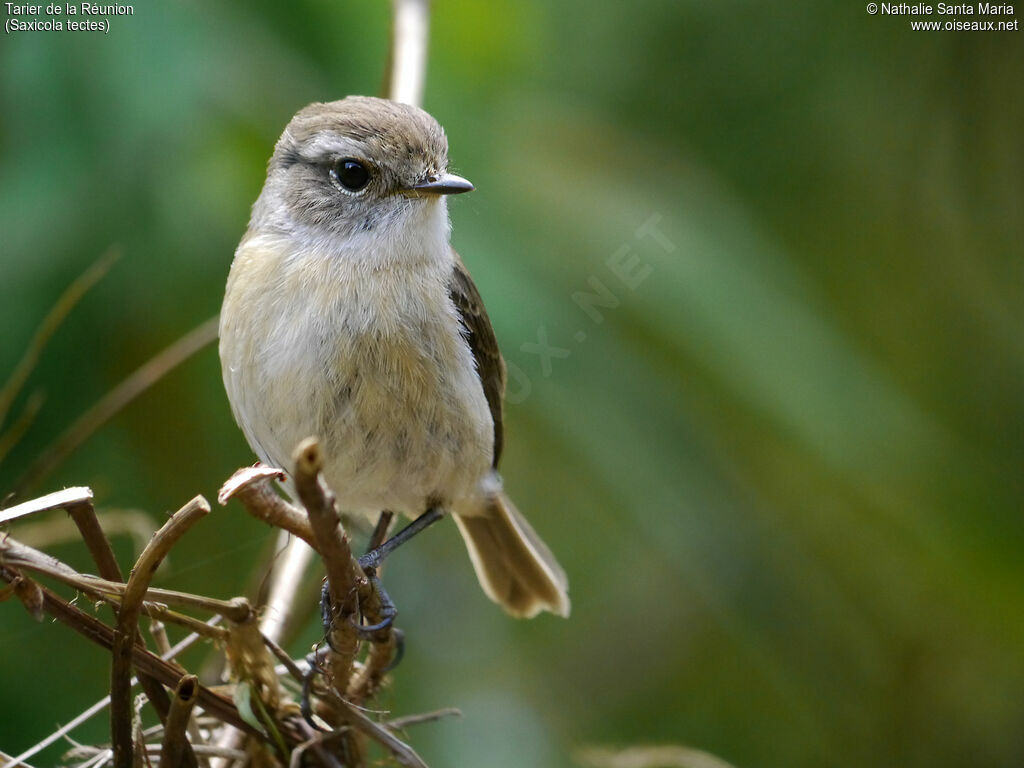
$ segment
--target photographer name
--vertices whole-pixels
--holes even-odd
[[[1009,4],[992,4],[988,3],[966,4],[953,4],[939,3],[935,6],[919,3],[915,4],[903,3],[880,3],[878,7],[879,13],[883,15],[910,15],[914,16],[951,15],[961,16],[966,15],[1014,15],[1014,6]]]

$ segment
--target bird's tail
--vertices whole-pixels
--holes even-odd
[[[567,576],[550,550],[503,492],[498,491],[456,504],[454,518],[464,539],[481,586],[488,597],[516,617],[529,618],[544,610],[566,618],[570,611]]]

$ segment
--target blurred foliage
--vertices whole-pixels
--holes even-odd
[[[1024,47],[1019,33],[911,33],[906,18],[868,16],[859,2],[739,3],[437,0],[426,105],[448,129],[454,166],[479,188],[453,203],[454,241],[476,278],[516,378],[509,408],[505,482],[571,574],[573,618],[511,622],[481,596],[452,525],[428,533],[389,567],[389,588],[399,603],[410,648],[388,705],[401,714],[453,704],[467,716],[419,728],[411,739],[431,765],[564,766],[582,745],[687,744],[742,766],[1007,766],[1024,764],[1024,148]],[[228,267],[277,134],[306,102],[379,91],[387,45],[386,3],[138,0],[134,17],[114,17],[110,34],[15,33],[0,40],[1,373],[12,370],[37,325],[67,285],[111,245],[123,256],[53,337],[14,412],[37,390],[47,395],[37,422],[0,467],[4,493],[67,424],[142,362],[218,309]],[[212,499],[220,482],[252,457],[230,415],[212,347],[173,373],[102,430],[37,491],[88,483],[103,507],[147,509],[158,519],[200,491]],[[107,678],[106,656],[9,604],[0,606],[0,682],[0,750],[16,753],[102,695]],[[234,506],[214,513],[175,552],[161,582],[229,596],[249,588],[268,533]],[[646,278],[630,289],[608,265],[625,245]],[[595,279],[609,292],[597,323],[573,295],[595,292]],[[541,335],[560,350],[547,371],[531,348]],[[63,545],[54,552],[88,571],[83,548]],[[666,242],[635,234],[652,217]],[[102,718],[80,737],[104,739]]]

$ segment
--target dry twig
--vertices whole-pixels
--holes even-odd
[[[132,648],[136,646],[137,624],[146,590],[157,568],[169,551],[187,530],[210,511],[209,503],[198,495],[173,515],[163,527],[157,532],[138,560],[127,583],[117,615],[117,623],[113,638],[111,680],[111,731],[115,768],[129,768],[132,764],[132,742],[129,728],[131,721],[130,712]],[[186,764],[195,765],[195,759],[190,749],[186,749]]]
[[[393,20],[389,68],[388,97],[393,100],[418,106],[422,104],[422,98],[425,85],[429,22],[429,0],[392,0]]]
[[[8,762],[4,762],[4,768],[18,768],[26,760],[62,738],[71,738],[67,735],[80,725],[86,722],[107,707],[110,701],[110,697],[106,696],[42,740]],[[162,653],[160,658],[165,661],[169,661],[193,645],[200,636],[196,634],[191,634],[180,642]],[[212,626],[220,621],[220,617],[214,617],[207,623]]]
[[[359,645],[357,628],[359,584],[367,579],[352,554],[347,537],[341,528],[333,496],[323,483],[319,475],[323,465],[323,458],[317,441],[311,438],[300,443],[293,456],[295,465],[294,481],[297,492],[308,513],[317,549],[324,561],[332,609],[335,614],[330,635],[331,676],[337,691],[344,692]]]
[[[185,675],[181,679],[175,689],[164,729],[160,755],[160,768],[183,768],[189,764],[187,754],[191,751],[186,732],[196,700],[199,679],[194,675]],[[191,762],[195,762],[194,752]]]
[[[274,480],[283,480],[286,475],[280,470],[262,466],[244,468],[236,471],[222,487],[218,493],[218,503],[225,505],[233,498],[237,498],[252,516],[272,526],[285,530],[314,547],[315,543],[309,520],[303,512],[285,500],[271,488],[270,483]]]

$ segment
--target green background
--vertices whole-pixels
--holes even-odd
[[[465,717],[416,728],[410,740],[432,766],[566,766],[587,745],[687,744],[742,766],[1018,766],[1024,763],[1024,114],[1024,32],[911,32],[907,17],[869,16],[860,2],[436,1],[425,105],[448,130],[454,167],[479,190],[452,202],[453,240],[475,277],[517,380],[507,412],[506,486],[570,573],[573,617],[513,622],[482,597],[453,525],[439,526],[395,558],[386,575],[410,649],[382,703],[399,714],[457,705]],[[139,0],[134,17],[113,17],[110,33],[14,33],[0,40],[0,380],[14,367],[34,328],[66,286],[112,244],[123,256],[54,337],[28,384],[48,397],[35,425],[0,466],[0,491],[6,492],[67,424],[145,360],[218,310],[228,267],[277,135],[306,102],[380,91],[390,18],[385,2]],[[222,480],[253,459],[229,412],[212,346],[158,383],[34,490],[90,484],[102,508],[147,510],[158,521],[198,492],[213,500]],[[10,602],[0,607],[0,750],[16,754],[106,692],[107,656]],[[216,509],[176,549],[158,584],[226,597],[248,590],[270,534],[234,505]],[[572,297],[598,280],[616,299],[595,322]],[[646,279],[627,287],[607,264],[624,245]],[[542,332],[560,352],[546,371],[529,346]],[[92,568],[82,546],[51,548],[83,571]],[[106,739],[102,718],[76,736]],[[666,241],[635,234],[653,220]],[[120,537],[117,549],[127,567],[132,543]],[[301,653],[316,635],[313,625],[293,649]]]

